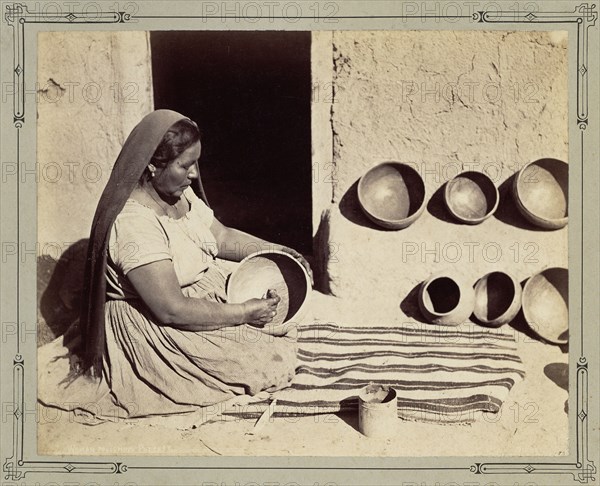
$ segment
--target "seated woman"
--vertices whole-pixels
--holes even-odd
[[[123,147],[96,210],[90,239],[80,322],[83,352],[76,372],[101,379],[114,405],[124,410],[127,416],[176,413],[220,402],[239,394],[255,394],[264,390],[273,391],[286,387],[294,376],[296,361],[296,331],[293,327],[284,335],[273,336],[259,331],[275,317],[279,297],[275,294],[238,304],[227,304],[225,289],[227,273],[216,260],[220,248],[226,248],[225,257],[238,261],[260,248],[284,251],[298,259],[310,274],[310,268],[301,255],[292,249],[268,242],[221,224],[206,203],[196,195],[191,185],[196,183],[199,194],[204,197],[198,171],[201,146],[197,125],[178,113],[168,110],[158,110],[146,116],[131,133]]]

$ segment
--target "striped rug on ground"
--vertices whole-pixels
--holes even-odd
[[[359,390],[369,383],[392,386],[398,394],[398,416],[409,420],[451,423],[472,422],[477,411],[498,412],[513,385],[524,376],[522,363],[517,354],[512,328],[488,329],[472,324],[452,328],[415,323],[396,327],[347,327],[316,323],[299,327],[299,344],[297,373],[290,387],[272,394],[272,398],[277,398],[273,416],[298,416],[357,410]],[[243,415],[251,416],[268,406],[269,401],[254,403]]]

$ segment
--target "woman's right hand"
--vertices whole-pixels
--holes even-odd
[[[260,299],[251,299],[245,302],[244,302],[246,317],[246,323],[259,327],[262,327],[271,322],[277,313],[277,306],[281,299],[274,290],[269,290],[266,298]]]

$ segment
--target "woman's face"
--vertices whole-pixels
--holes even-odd
[[[182,194],[185,188],[191,184],[192,180],[198,178],[198,169],[197,164],[201,151],[201,142],[197,142],[182,153],[165,167],[156,169],[155,176],[152,181],[155,190],[162,196],[179,198]]]

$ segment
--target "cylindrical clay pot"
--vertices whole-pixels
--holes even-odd
[[[385,386],[371,384],[362,389],[359,395],[359,431],[365,436],[377,438],[386,438],[393,434],[397,420],[397,396],[396,391],[392,388]]]

